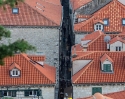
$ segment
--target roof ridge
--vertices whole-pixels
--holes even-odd
[[[86,66],[81,69],[82,73],[79,75],[79,77],[77,77],[77,79],[73,82],[76,83],[77,80],[80,78],[80,76],[89,68],[90,65],[94,62],[93,60],[87,64]],[[85,68],[85,70],[83,70]],[[78,73],[79,71],[77,72]],[[86,67],[86,68],[85,68]],[[83,71],[82,70],[83,70]]]
[[[30,62],[29,62],[32,66],[36,68],[36,70],[37,70],[49,80],[52,82],[54,81],[52,81],[47,77],[35,66]],[[31,60],[30,57],[29,59],[27,55],[25,58],[24,53],[22,54],[21,52],[21,54],[28,62],[28,59]],[[36,64],[38,65],[37,62]],[[25,55],[26,55],[26,54],[25,53]],[[40,65],[39,64],[39,66],[40,66]]]
[[[101,31],[99,31],[99,35],[96,39],[92,40],[89,44],[88,42],[88,46],[98,39],[101,38],[99,37],[103,35]]]
[[[73,61],[78,59],[84,56],[87,56],[95,52],[93,51],[88,51],[91,52],[85,55],[79,56],[79,57],[74,59]],[[84,51],[80,51],[78,52],[82,52]],[[77,55],[77,52],[76,53]]]
[[[24,2],[22,3],[24,3],[28,6],[33,10],[39,14],[43,17],[45,18],[49,21],[50,21],[55,24],[58,25],[58,24],[46,17],[42,14],[40,13],[29,5],[28,3]]]

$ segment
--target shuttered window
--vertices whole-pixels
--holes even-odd
[[[40,90],[34,89],[36,90],[28,90],[24,91],[24,95],[27,96],[35,95],[40,96],[41,96],[41,90]]]
[[[102,87],[93,87],[92,90],[92,95],[94,95],[96,93],[102,93]]]
[[[103,67],[103,71],[107,72],[111,72],[112,71],[111,68],[111,64],[104,64]]]

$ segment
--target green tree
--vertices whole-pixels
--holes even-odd
[[[36,48],[31,45],[26,41],[22,39],[23,40],[18,40],[12,43],[6,44],[8,45],[2,44],[0,44],[0,65],[3,65],[4,63],[3,59],[8,56],[11,56],[18,52],[26,52],[28,50],[33,50]],[[4,6],[7,5],[11,5],[9,6],[14,7],[17,3],[18,2],[23,2],[23,0],[0,0],[0,6],[6,7]],[[7,38],[11,37],[11,32],[2,26],[0,26],[0,39],[1,41],[2,37]]]
[[[25,0],[0,0],[0,6],[6,7],[4,6],[7,5],[11,5],[9,6],[13,7],[19,2],[23,2]]]

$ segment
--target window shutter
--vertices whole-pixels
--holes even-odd
[[[93,87],[92,90],[92,95],[93,95],[98,92],[101,93],[102,93],[102,88],[100,87]]]
[[[16,91],[12,91],[12,97],[16,97]]]
[[[37,91],[37,96],[41,96],[41,90],[39,88]]]
[[[3,97],[3,93],[4,92],[0,91],[0,97]]]
[[[111,65],[109,64],[107,64],[107,71],[111,71]]]
[[[104,64],[103,66],[103,70],[106,71],[106,65]]]
[[[25,92],[24,90],[24,95],[27,96],[29,96],[29,91],[27,89]]]

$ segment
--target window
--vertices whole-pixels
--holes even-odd
[[[27,90],[23,93],[25,93],[25,96],[35,96],[33,95],[37,96],[41,96],[40,95],[41,90],[35,90],[37,89],[33,90]]]
[[[108,25],[109,24],[109,20],[108,19],[104,19],[104,21],[103,19],[104,25]]]
[[[13,69],[10,71],[12,77],[13,76],[19,76],[20,75],[20,71],[17,69]]]
[[[95,28],[94,26],[96,32],[97,31],[99,30],[102,31],[103,29],[103,25],[101,24],[95,24]]]
[[[0,97],[7,96],[16,97],[16,91],[0,91]]]
[[[123,18],[122,21],[122,25],[125,25],[125,18]]]
[[[103,71],[106,72],[111,72],[112,71],[111,66],[111,64],[103,64]]]
[[[116,51],[121,51],[121,46],[117,46],[116,49]]]
[[[102,87],[93,87],[92,90],[92,95],[93,95],[98,92],[98,93],[102,93]]]
[[[18,14],[19,12],[19,8],[12,8],[12,13],[14,14]]]

